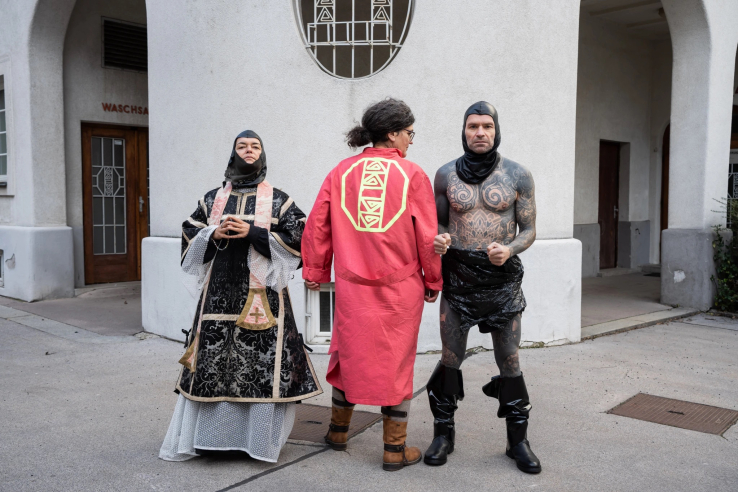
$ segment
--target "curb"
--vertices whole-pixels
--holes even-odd
[[[668,310],[651,313],[588,326],[581,329],[581,341],[590,340],[604,336],[611,335],[668,322],[684,318],[700,313],[700,310],[689,308],[673,308]]]

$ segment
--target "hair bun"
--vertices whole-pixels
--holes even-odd
[[[371,132],[367,129],[361,125],[357,125],[357,126],[351,129],[346,135],[346,140],[349,146],[353,148],[358,148],[371,143]]]

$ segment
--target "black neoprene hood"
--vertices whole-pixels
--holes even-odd
[[[231,181],[234,185],[243,186],[256,186],[265,179],[267,171],[267,166],[266,155],[263,143],[258,134],[250,130],[245,130],[238,135],[234,140],[232,151],[225,174],[226,181]],[[262,149],[261,155],[254,163],[250,164],[243,160],[236,151],[236,143],[239,138],[254,138],[258,139],[261,145]]]
[[[482,182],[494,170],[500,159],[500,156],[497,150],[501,142],[501,133],[498,118],[497,110],[489,103],[485,101],[480,101],[471,105],[465,113],[462,128],[462,144],[465,154],[456,160],[456,168],[458,176],[465,182],[472,184],[476,184]],[[473,114],[482,115],[488,115],[493,118],[495,127],[495,134],[493,146],[490,150],[482,154],[478,154],[470,149],[467,143],[465,129],[468,117]]]

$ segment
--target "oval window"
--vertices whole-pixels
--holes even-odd
[[[404,41],[410,26],[415,0],[294,0],[294,9],[306,49],[322,70],[338,78],[357,79],[370,76],[384,69],[396,56]]]

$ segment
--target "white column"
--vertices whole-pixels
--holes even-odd
[[[720,207],[715,200],[726,197],[727,190],[733,79],[738,38],[738,3],[733,0],[663,0],[672,40],[673,56],[671,119],[668,229],[662,233],[662,302],[705,309],[712,307],[714,288],[710,278],[714,272],[712,245],[712,226],[726,224],[724,215],[713,211]]]
[[[39,0],[26,2],[23,8],[10,10],[10,15],[0,21],[0,32],[11,33],[0,41],[0,52],[8,51],[12,62],[12,76],[5,82],[7,95],[12,98],[13,139],[14,165],[10,171],[8,196],[3,197],[6,212],[0,230],[0,247],[6,260],[3,266],[4,283],[0,288],[0,295],[31,301],[48,298],[74,296],[74,267],[72,230],[66,224],[66,195],[63,104],[63,47],[68,22],[76,0]]]

